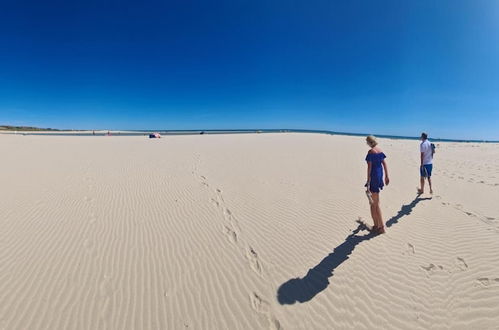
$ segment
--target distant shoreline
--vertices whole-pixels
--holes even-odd
[[[48,128],[41,128],[29,126],[18,126],[4,125],[0,125],[0,132],[5,131],[59,131],[58,129]]]
[[[17,129],[12,128],[6,129],[1,129],[4,127],[14,127],[12,126],[0,126],[0,133],[12,134],[37,135],[77,136],[93,136],[95,131],[95,136],[101,136],[106,135],[108,131],[111,135],[122,136],[134,136],[147,135],[152,132],[156,132],[162,135],[188,135],[211,134],[234,134],[257,133],[309,133],[348,136],[365,136],[369,133],[353,133],[324,130],[292,129],[208,129],[204,130],[200,129],[186,130],[96,130],[70,130],[48,129],[30,127],[27,129]],[[484,143],[499,143],[499,141],[493,140],[480,140],[472,139],[470,140],[462,139],[431,138],[431,141],[438,142]],[[409,140],[418,140],[419,137],[402,136],[392,135],[376,134],[377,137],[381,138]]]

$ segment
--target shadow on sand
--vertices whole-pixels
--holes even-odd
[[[410,203],[402,206],[401,208],[395,216],[389,219],[386,223],[386,227],[390,227],[395,224],[398,223],[399,219],[405,216],[410,214],[415,206],[421,201],[427,200],[431,200],[432,198],[431,197],[427,198],[420,198],[419,195]]]
[[[345,261],[346,261],[357,245],[364,241],[370,240],[378,235],[370,232],[367,226],[362,221],[357,221],[359,225],[350,235],[346,237],[345,241],[337,247],[317,265],[310,269],[304,277],[291,279],[281,285],[277,292],[277,300],[281,305],[290,304],[297,302],[303,303],[311,300],[319,293],[327,288],[329,284],[329,279],[333,274],[335,269]],[[432,199],[430,198],[420,198],[418,195],[411,203],[402,206],[401,210],[393,217],[387,221],[386,226],[390,227],[398,222],[402,217],[411,213],[413,208],[421,201]],[[363,235],[356,235],[362,231],[368,231]]]

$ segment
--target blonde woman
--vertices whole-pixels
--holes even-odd
[[[377,146],[378,144],[374,136],[371,135],[366,138],[367,145],[371,148],[366,156],[367,168],[367,179],[366,186],[372,197],[372,202],[370,203],[371,213],[374,223],[373,232],[380,234],[385,232],[382,216],[379,203],[379,193],[384,188],[384,184],[389,185],[389,179],[387,165],[385,159],[386,157],[382,150]],[[383,167],[384,169],[385,175],[383,175]]]

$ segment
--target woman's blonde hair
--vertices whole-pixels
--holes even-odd
[[[371,135],[370,135],[366,137],[366,141],[369,146],[371,147],[375,147],[378,143],[375,136]]]

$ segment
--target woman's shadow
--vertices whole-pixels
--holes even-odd
[[[358,244],[376,237],[376,234],[370,232],[367,226],[362,221],[357,220],[358,226],[350,235],[346,237],[345,241],[337,247],[317,265],[308,271],[304,277],[291,279],[281,285],[277,292],[277,299],[280,304],[293,304],[297,302],[303,303],[309,301],[319,293],[327,288],[329,284],[329,279],[333,274],[336,268],[349,258],[349,256]],[[411,213],[413,208],[422,200],[428,200],[432,198],[419,198],[419,195],[411,203],[402,206],[401,210],[393,217],[386,222],[387,227],[390,227],[398,222],[402,217]],[[368,231],[363,235],[356,235],[362,231]]]

